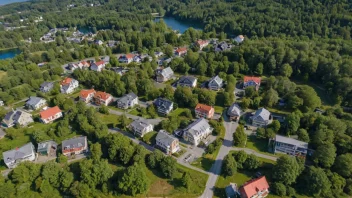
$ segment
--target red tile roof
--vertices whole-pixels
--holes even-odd
[[[62,80],[60,84],[64,86],[65,85],[69,85],[71,83],[72,79],[73,78],[64,78],[66,79]]]
[[[182,52],[187,51],[187,48],[185,47],[181,48],[179,48],[175,51],[178,53]]]
[[[132,54],[127,54],[125,55],[127,59],[130,59],[134,57],[134,55]]]
[[[198,103],[196,107],[195,106],[195,110],[200,111],[207,112],[207,113],[211,111],[213,108],[214,107],[203,104]]]
[[[244,36],[242,35],[237,36],[242,39],[244,39]]]
[[[105,62],[103,61],[99,61],[95,63],[98,67],[99,66],[105,64]]]
[[[57,114],[58,113],[62,112],[61,111],[58,106],[54,106],[56,107],[49,108],[45,110],[40,112],[41,119],[46,119],[51,117]]]
[[[262,176],[262,177],[255,179],[249,181],[242,186],[239,190],[241,194],[241,197],[249,197],[247,198],[254,196],[252,195],[256,195],[259,191],[262,191],[268,189],[269,187],[268,183],[265,176]]]
[[[82,61],[81,64],[85,65],[89,65],[89,63],[85,61]]]
[[[203,45],[208,43],[208,41],[204,40],[199,40],[197,41],[198,45]]]
[[[261,79],[262,78],[258,77],[244,76],[244,82],[254,81],[255,83],[260,84],[261,80]]]
[[[91,89],[87,90],[81,90],[80,93],[80,97],[85,98],[86,99],[91,93],[95,93],[95,90],[94,89]]]
[[[111,98],[111,95],[105,92],[97,91],[95,95],[95,97],[99,98],[103,100],[107,100],[110,96]]]

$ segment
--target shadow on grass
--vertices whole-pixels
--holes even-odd
[[[192,163],[193,166],[200,167],[204,170],[209,171],[214,163],[215,161],[215,160],[204,157],[202,157],[198,159]]]
[[[248,142],[251,142],[252,143],[254,148],[257,148],[255,149],[252,148],[250,149],[257,150],[261,152],[268,152],[268,144],[267,140],[263,139],[259,139],[254,136],[248,136]],[[247,148],[250,148],[250,147],[247,146]]]

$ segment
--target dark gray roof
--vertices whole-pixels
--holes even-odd
[[[230,183],[230,186],[229,184],[226,188],[225,186],[225,191],[228,198],[232,198],[236,197],[237,191],[237,185],[233,183]]]
[[[16,160],[21,159],[24,157],[30,155],[33,151],[34,153],[34,147],[32,143],[28,143],[22,146],[22,147],[11,150],[4,152],[3,153],[3,159],[5,163],[11,162]]]
[[[157,98],[154,103],[157,107],[161,107],[167,109],[169,109],[173,104],[173,102],[169,100],[162,98]]]
[[[230,116],[240,116],[241,114],[241,110],[239,106],[237,105],[239,104],[233,103],[228,109],[227,114]]]
[[[43,82],[41,85],[41,87],[53,87],[54,83],[55,82]]]
[[[291,138],[279,135],[276,135],[275,140],[278,142],[280,142],[288,144],[294,145],[298,147],[308,149],[308,143],[301,141]]]
[[[219,86],[222,85],[223,81],[218,75],[214,77],[209,80],[209,83],[215,83],[219,85]]]
[[[77,137],[62,141],[62,148],[74,148],[85,147],[86,145],[86,136],[79,136],[81,137]]]
[[[45,100],[45,99],[38,97],[31,96],[30,98],[26,103],[26,105],[34,106],[39,103],[43,100]]]
[[[185,84],[189,84],[191,85],[198,79],[192,76],[183,76],[181,77],[180,78],[178,82],[179,83]]]
[[[118,98],[118,102],[126,104],[130,101],[134,100],[134,99],[138,98],[138,96],[132,92],[129,93],[125,95],[119,99]]]
[[[163,130],[160,130],[157,135],[156,137],[156,141],[159,142],[160,142],[164,145],[171,145],[173,141],[177,140],[178,139],[167,132]]]
[[[5,116],[3,120],[3,121],[6,125],[10,125],[15,123],[19,121],[22,116],[31,117],[31,114],[28,113],[20,110],[14,110],[16,111],[11,110],[13,111],[8,112]],[[21,124],[23,123],[18,123]]]

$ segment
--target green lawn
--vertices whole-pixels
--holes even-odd
[[[218,106],[214,106],[215,112],[221,114],[223,113],[224,109],[224,107]]]
[[[120,119],[120,116],[113,114],[109,114],[109,115],[98,113],[98,118],[100,118],[100,120],[110,128],[115,127],[119,124],[120,124],[119,117]]]
[[[264,154],[272,156],[279,156],[268,152],[268,140],[266,139],[259,139],[255,137],[257,136],[248,136],[247,139],[246,148],[248,148],[258,152]]]
[[[156,141],[157,132],[153,131],[151,132],[150,132],[144,135],[142,139],[144,142],[150,145],[154,145]]]
[[[150,114],[142,114],[141,108],[144,108],[142,107],[137,107],[139,108],[135,108],[129,111],[128,110],[128,114],[129,114],[142,117],[147,119],[152,118],[148,115]]]
[[[331,106],[335,105],[333,99],[329,96],[332,94],[328,94],[323,85],[319,85],[312,82],[303,82],[295,79],[295,80],[292,81],[294,82],[298,85],[307,85],[311,87],[315,90],[317,94],[320,98],[322,102],[322,105]]]

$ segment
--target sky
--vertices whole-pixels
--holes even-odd
[[[3,5],[17,2],[23,2],[27,0],[0,0],[0,5]]]

